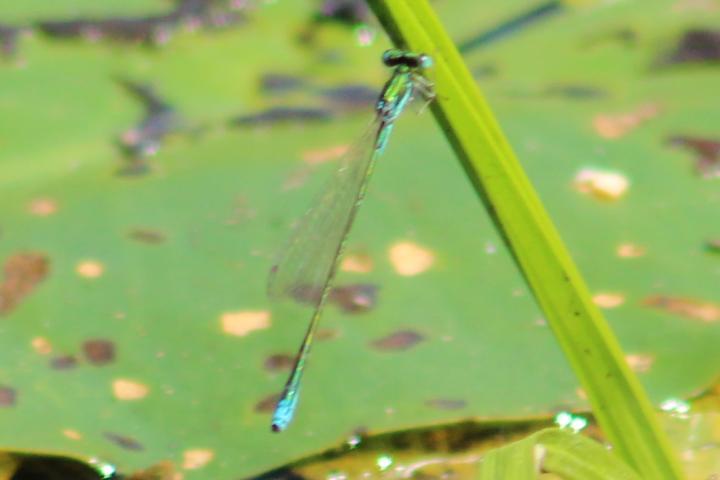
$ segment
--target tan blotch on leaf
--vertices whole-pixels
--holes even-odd
[[[50,342],[47,338],[41,337],[34,337],[31,341],[31,345],[35,352],[41,355],[49,355],[52,351],[52,346]]]
[[[221,315],[221,320],[222,330],[229,335],[241,336],[245,336],[254,331],[270,328],[270,311],[258,310],[260,311],[246,311],[226,312]]]
[[[310,165],[314,165],[319,164],[337,159],[346,154],[350,149],[349,145],[338,145],[327,148],[307,151],[302,154],[302,158],[304,162]]]
[[[594,117],[593,122],[593,126],[596,132],[602,137],[608,139],[616,139],[625,135],[646,121],[656,116],[660,113],[660,107],[656,104],[647,104],[641,106],[630,112],[622,114],[601,114]]]
[[[41,197],[42,198],[37,198],[31,201],[28,206],[28,211],[33,215],[44,217],[49,216],[57,212],[58,208],[57,202],[54,200],[49,198]]]
[[[642,302],[646,306],[656,308],[671,313],[696,320],[699,320],[707,323],[711,323],[720,321],[720,305],[712,302],[697,299],[659,295],[655,295],[647,298]]]
[[[130,401],[133,400],[139,400],[146,397],[149,392],[149,387],[142,383],[133,380],[125,379],[115,379],[112,384],[113,394],[118,400]]]
[[[628,190],[630,183],[628,179],[622,174],[618,172],[606,171],[590,168],[583,168],[576,176],[573,181],[573,186],[580,192],[604,200],[616,200],[622,197]]]
[[[630,243],[624,243],[617,246],[616,253],[619,257],[624,258],[636,258],[645,255],[646,251],[645,247],[636,244]]]
[[[103,275],[104,271],[104,266],[101,262],[93,260],[86,260],[81,262],[76,265],[76,271],[80,276],[93,279],[98,278]]]
[[[191,449],[183,452],[183,458],[182,467],[183,469],[192,470],[202,468],[214,458],[214,452],[209,449]]]
[[[621,305],[625,302],[625,298],[624,294],[620,293],[602,292],[604,293],[599,293],[593,296],[593,300],[596,305],[602,308],[606,309],[610,309],[615,308]]]
[[[393,267],[398,274],[404,276],[413,276],[424,272],[432,266],[435,260],[435,256],[432,251],[411,242],[398,242],[391,247],[389,251],[389,259]]]
[[[626,361],[632,370],[637,373],[645,373],[649,371],[652,367],[655,361],[655,357],[653,355],[643,354],[629,354],[625,356]]]
[[[62,432],[63,435],[68,438],[72,440],[80,440],[82,439],[82,435],[78,432],[76,430],[70,429],[64,429]]]
[[[374,267],[374,263],[372,259],[369,255],[359,254],[353,254],[345,256],[341,263],[341,270],[346,272],[357,273],[368,273],[372,271]]]

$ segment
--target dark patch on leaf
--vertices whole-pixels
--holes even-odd
[[[680,63],[713,62],[720,60],[720,30],[715,31],[709,30],[690,30],[684,34],[674,52],[670,54],[666,62],[671,64]]]
[[[317,107],[301,107],[280,106],[276,107],[272,107],[260,112],[242,116],[238,116],[230,120],[230,124],[234,126],[246,127],[253,126],[265,126],[286,123],[295,123],[304,124],[307,122],[318,122],[327,121],[333,118],[333,113],[329,110]]]
[[[683,147],[693,152],[696,156],[695,169],[698,174],[706,178],[720,176],[720,141],[712,139],[687,136],[675,136],[668,139],[669,144]]]
[[[93,41],[107,39],[119,42],[140,43],[159,45],[167,43],[176,29],[180,27],[214,29],[244,22],[244,17],[232,8],[233,2],[213,0],[179,0],[173,9],[165,13],[146,16],[125,16],[67,19],[69,20],[38,21],[37,28],[48,36],[60,39],[82,38]]]
[[[166,237],[164,233],[160,231],[147,228],[134,228],[129,233],[129,238],[130,238],[139,242],[149,244],[158,244],[162,243],[166,241]]]
[[[45,255],[38,253],[20,253],[10,256],[5,263],[3,270],[4,276],[2,283],[0,283],[0,316],[8,314],[18,305],[21,300],[32,292],[38,283],[42,281],[47,275],[49,270],[49,260]]]
[[[135,439],[131,437],[125,436],[110,432],[104,432],[103,435],[110,441],[121,448],[131,451],[144,451],[144,446]]]
[[[8,386],[0,386],[0,407],[11,407],[15,405],[17,395],[15,389]]]
[[[115,360],[115,344],[111,340],[103,339],[91,339],[83,342],[83,351],[88,362],[98,366],[105,365]]]
[[[59,370],[68,370],[73,368],[77,366],[77,359],[72,355],[65,355],[61,356],[57,356],[50,361],[50,365],[52,369]]]
[[[284,93],[299,89],[305,86],[305,80],[299,76],[277,73],[266,73],[261,76],[260,81],[260,89],[267,93]]]
[[[275,354],[266,358],[264,363],[264,367],[266,370],[273,371],[287,370],[291,369],[294,363],[294,357],[290,355],[284,354]]]
[[[379,287],[372,284],[353,284],[351,285],[335,287],[331,289],[328,300],[338,306],[344,313],[360,313],[368,311],[376,306]]]
[[[315,19],[315,23],[323,23],[328,21],[332,21],[346,24],[352,26],[362,23],[366,23],[369,19],[369,8],[365,0],[324,0]]]
[[[592,100],[607,97],[607,92],[603,89],[588,85],[569,85],[555,85],[545,89],[545,93],[546,95],[563,97],[575,100]]]
[[[145,109],[145,114],[143,118],[137,125],[123,133],[119,140],[120,147],[126,158],[126,164],[120,169],[119,174],[126,175],[135,175],[144,173],[150,169],[145,159],[157,153],[167,135],[181,130],[181,121],[174,107],[158,95],[152,86],[123,79],[116,80],[131,94],[142,103]]]
[[[344,313],[361,313],[369,310],[375,307],[379,288],[377,285],[369,284],[350,284],[331,288],[327,298],[328,302],[338,306]],[[292,291],[292,298],[300,303],[312,305],[317,305],[320,299],[321,293],[320,289],[307,285],[295,287]]]
[[[16,55],[20,36],[24,32],[24,28],[0,23],[0,51],[5,58],[12,58]]]
[[[264,398],[257,402],[254,408],[255,412],[260,413],[266,413],[274,411],[281,397],[281,393],[276,393],[268,396]]]
[[[341,109],[347,109],[352,110],[364,108],[373,105],[377,100],[379,92],[376,88],[357,84],[352,84],[335,87],[324,88],[319,90],[320,95]]]
[[[370,343],[375,348],[381,350],[401,351],[409,349],[413,347],[424,339],[424,336],[412,330],[401,330]]]

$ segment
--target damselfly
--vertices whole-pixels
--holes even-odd
[[[392,49],[383,54],[383,64],[394,69],[392,75],[385,85],[378,99],[375,109],[376,116],[370,131],[371,138],[345,156],[328,187],[311,210],[307,213],[298,227],[284,255],[271,271],[269,285],[270,297],[287,296],[294,298],[312,298],[314,312],[281,397],[276,407],[272,420],[272,430],[278,432],[287,428],[293,417],[298,403],[300,384],[319,319],[341,256],[346,238],[354,220],[358,208],[364,197],[375,162],[385,149],[395,122],[411,100],[418,94],[428,100],[433,99],[432,86],[424,75],[424,71],[432,66],[432,59],[427,55]]]

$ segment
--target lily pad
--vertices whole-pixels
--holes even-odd
[[[6,282],[13,277],[8,265],[21,255],[46,259],[47,269],[0,319],[0,423],[0,448],[102,458],[129,472],[171,459],[189,478],[244,478],[337,445],[359,428],[368,434],[436,424],[544,416],[559,409],[585,407],[583,396],[528,291],[431,116],[404,114],[379,165],[348,245],[349,259],[336,285],[370,285],[377,294],[370,309],[328,307],[307,373],[298,418],[287,432],[276,436],[269,431],[270,411],[285,379],[287,364],[276,360],[294,355],[308,318],[306,309],[272,310],[265,296],[265,279],[274,255],[335,164],[340,151],[362,134],[371,113],[345,111],[331,122],[250,128],[228,128],[231,117],[283,105],[329,108],[316,87],[361,83],[378,88],[387,76],[378,60],[385,43],[381,36],[368,48],[357,46],[355,33],[341,26],[326,25],[312,46],[297,39],[314,6],[314,2],[274,2],[252,10],[249,24],[211,33],[182,33],[160,48],[50,39],[38,34],[22,40],[19,52],[26,66],[0,66],[0,105],[7,120],[0,125],[0,190],[0,255]],[[671,1],[639,6],[628,2],[572,8],[489,48],[467,54],[470,65],[495,71],[479,80],[593,290],[611,299],[606,314],[655,401],[699,391],[717,375],[719,328],[718,321],[651,305],[647,299],[663,297],[717,306],[718,257],[706,251],[706,239],[717,237],[718,182],[696,175],[691,154],[666,143],[679,135],[718,136],[717,65],[657,65],[690,28],[713,21],[703,10],[674,11]],[[142,117],[142,108],[114,80],[119,76],[151,83],[193,127],[168,139],[142,176],[117,175],[125,161],[114,142]],[[612,202],[579,192],[572,185],[578,171],[589,167],[619,172],[630,181],[626,193]],[[496,7],[467,0],[437,5],[460,41],[492,25],[474,23],[487,11],[500,20]],[[93,2],[67,2],[49,8],[43,3],[20,2],[0,8],[0,18],[18,21],[88,12],[104,14]],[[286,95],[262,93],[258,84],[265,73],[296,74],[312,86]],[[137,0],[137,11],[157,12],[161,5]],[[635,31],[636,42],[617,41],[617,31]],[[621,135],[609,138],[599,119],[619,128]],[[602,92],[580,98],[567,92]],[[523,2],[504,7],[512,15]]]

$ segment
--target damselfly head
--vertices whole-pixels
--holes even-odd
[[[384,52],[382,58],[383,63],[388,67],[405,66],[411,68],[430,68],[433,63],[431,57],[426,54],[419,54],[399,49],[389,49]]]

